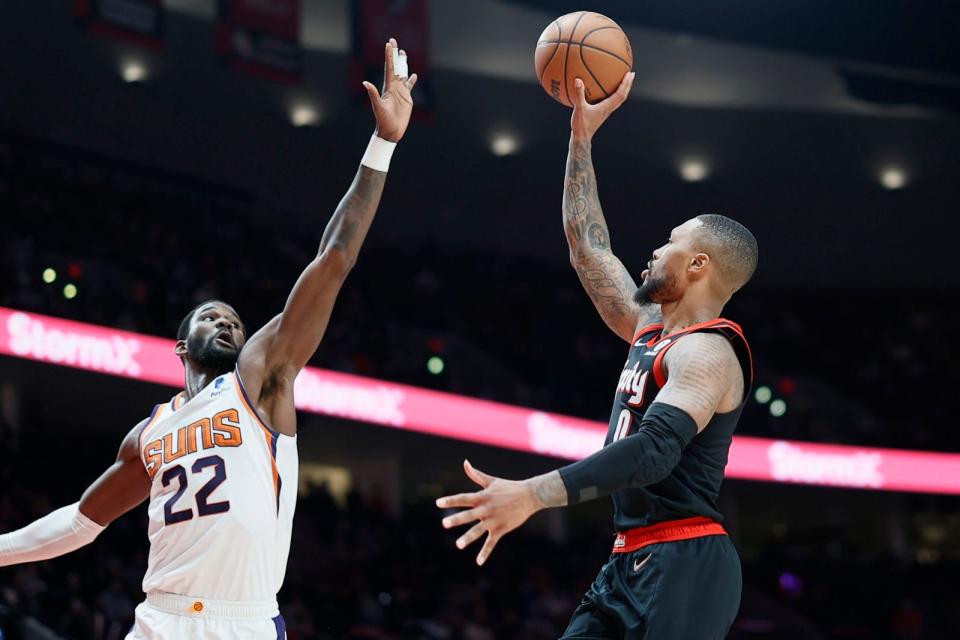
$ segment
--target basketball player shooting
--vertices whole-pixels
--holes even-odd
[[[92,542],[109,523],[148,499],[150,557],[142,586],[147,598],[137,608],[128,640],[285,638],[285,626],[276,601],[286,568],[296,498],[298,466],[293,381],[320,344],[341,286],[355,262],[378,207],[393,149],[406,132],[413,106],[411,93],[418,76],[407,77],[405,54],[392,38],[385,46],[385,70],[382,94],[369,82],[364,82],[376,119],[376,129],[353,182],[325,228],[317,254],[296,282],[281,313],[250,337],[234,308],[220,301],[203,302],[183,319],[174,351],[185,367],[185,388],[169,402],[156,406],[150,416],[132,429],[123,440],[115,463],[86,490],[79,502],[60,509],[19,530],[0,536],[0,566],[39,561],[60,556]]]
[[[443,518],[444,528],[473,524],[455,543],[460,550],[486,536],[476,562],[483,565],[501,538],[542,509],[571,505],[612,495],[616,535],[611,556],[575,611],[563,638],[696,639],[724,638],[738,611],[742,582],[739,558],[723,528],[717,500],[732,436],[752,383],[750,350],[738,325],[719,317],[726,303],[751,277],[757,265],[757,243],[747,228],[721,215],[700,215],[674,228],[665,244],[654,250],[638,286],[612,250],[608,228],[601,209],[591,153],[591,139],[609,115],[626,101],[634,76],[628,72],[615,93],[597,104],[587,104],[582,81],[577,78],[563,200],[563,219],[572,266],[607,326],[631,345],[620,375],[604,448],[589,457],[552,472],[517,482],[493,477],[463,462],[466,473],[482,490],[438,499],[439,508],[463,510]]]

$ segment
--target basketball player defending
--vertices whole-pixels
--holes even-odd
[[[406,56],[392,39],[386,44],[383,95],[365,81],[378,126],[355,178],[325,229],[316,258],[304,270],[286,301],[283,311],[247,340],[245,327],[232,307],[219,301],[204,302],[188,314],[179,328],[175,350],[185,367],[185,389],[168,402],[155,407],[150,417],[131,430],[122,443],[116,462],[87,489],[78,503],[60,509],[22,529],[0,536],[0,566],[55,558],[91,542],[109,523],[148,498],[150,554],[143,586],[147,600],[138,606],[129,639],[183,640],[194,639],[223,640],[285,638],[285,626],[276,601],[286,568],[297,489],[296,418],[293,393],[295,377],[315,352],[326,329],[337,294],[355,261],[379,204],[391,152],[406,131],[412,110],[411,90],[418,78],[406,75]]]
[[[583,83],[577,80],[562,212],[572,265],[605,323],[631,346],[619,379],[604,449],[583,460],[544,475],[517,482],[493,477],[464,462],[465,472],[483,490],[438,499],[440,508],[464,508],[442,520],[447,528],[476,522],[455,544],[462,549],[487,534],[476,561],[483,565],[500,539],[543,508],[566,506],[612,494],[616,535],[611,556],[577,608],[563,637],[701,640],[724,638],[737,613],[742,586],[739,558],[721,525],[718,496],[732,436],[752,381],[750,352],[739,326],[718,316],[731,296],[750,279],[757,265],[757,242],[745,227],[721,215],[702,215],[674,228],[667,243],[654,251],[638,287],[611,250],[608,231],[599,202],[591,154],[591,138],[608,116],[626,100],[634,77],[629,73],[615,94],[593,106],[585,101]]]

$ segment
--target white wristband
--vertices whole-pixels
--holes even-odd
[[[378,137],[374,134],[371,138],[365,153],[361,161],[361,164],[377,171],[384,172],[388,171],[391,158],[397,143],[388,141]]]

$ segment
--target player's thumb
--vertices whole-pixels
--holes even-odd
[[[493,477],[480,471],[473,467],[469,461],[465,459],[464,462],[464,469],[468,477],[483,488],[485,488],[493,481]]]
[[[574,91],[576,99],[577,106],[586,106],[585,87],[584,83],[580,78],[576,78],[574,85]]]
[[[378,102],[380,98],[379,92],[373,84],[365,80],[362,84],[367,93],[372,105],[376,108]]]

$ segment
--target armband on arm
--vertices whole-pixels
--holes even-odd
[[[23,528],[0,536],[0,566],[45,560],[66,554],[92,542],[105,528],[90,519],[80,512],[78,502],[55,511]]]
[[[698,432],[697,425],[691,416],[683,410],[668,404],[655,402],[647,410],[637,433],[622,439],[583,459],[558,470],[567,491],[568,505],[595,499],[623,489],[640,487],[662,481],[678,463],[683,450]]]

